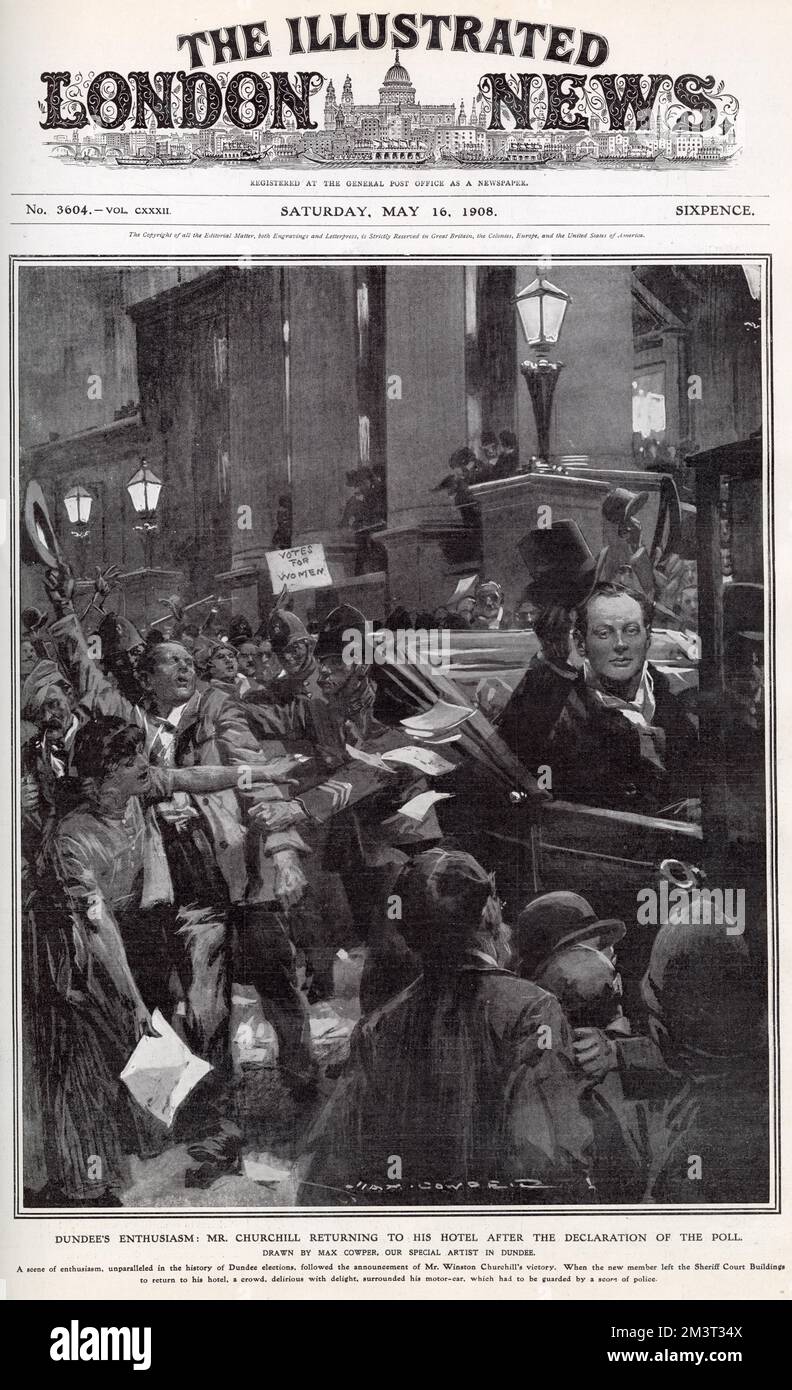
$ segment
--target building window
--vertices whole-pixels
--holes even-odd
[[[667,421],[666,414],[666,371],[664,363],[638,372],[633,380],[632,387],[632,427],[634,436],[639,436],[644,443],[652,440],[659,444],[665,442]]]

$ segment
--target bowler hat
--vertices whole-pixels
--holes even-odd
[[[329,656],[340,656],[348,640],[345,634],[351,631],[364,635],[366,628],[366,617],[360,610],[349,604],[341,604],[334,608],[325,618],[319,628],[315,652],[318,659]]]
[[[540,896],[529,903],[520,912],[517,923],[518,953],[524,975],[533,979],[554,953],[563,948],[590,941],[601,947],[614,944],[626,935],[626,925],[619,919],[598,919],[591,905],[580,895],[567,891],[555,891]]]
[[[596,560],[579,527],[573,519],[555,521],[550,527],[532,529],[518,544],[518,551],[531,576],[523,597],[541,607],[558,602],[567,607],[575,607],[587,597],[595,581]]]

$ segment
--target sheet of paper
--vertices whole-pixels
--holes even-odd
[[[194,1055],[183,1041],[167,1022],[159,1010],[155,1009],[151,1020],[160,1037],[143,1036],[140,1040],[121,1074],[120,1078],[138,1103],[167,1128],[171,1127],[179,1108],[202,1078],[212,1070],[210,1063]]]
[[[291,1175],[291,1169],[285,1166],[270,1155],[265,1153],[259,1154],[252,1153],[243,1157],[243,1170],[244,1176],[252,1181],[267,1184],[277,1184],[287,1181]]]
[[[475,588],[478,581],[478,574],[474,574],[460,578],[453,593],[449,599],[446,606],[451,609],[464,598],[471,594]]]
[[[443,700],[438,700],[430,709],[416,716],[411,716],[401,720],[401,726],[411,733],[426,734],[450,732],[475,713],[471,707],[452,704]]]
[[[439,801],[451,798],[453,794],[429,790],[419,794],[399,808],[398,814],[419,822],[425,818],[433,806]]]
[[[382,760],[386,763],[396,763],[412,767],[429,776],[440,776],[454,770],[454,764],[428,748],[406,746],[382,754]]]
[[[389,768],[383,759],[383,756],[376,754],[371,754],[350,744],[346,744],[346,750],[348,757],[352,760],[386,773],[393,773],[393,769]]]
[[[461,733],[455,732],[440,734],[423,734],[416,731],[410,731],[412,737],[420,741],[421,744],[433,747],[460,741],[461,737]]]

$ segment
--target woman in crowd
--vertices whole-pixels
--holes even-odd
[[[128,942],[140,941],[141,902],[167,894],[169,873],[162,847],[144,816],[140,802],[161,801],[180,791],[196,793],[218,791],[237,786],[239,767],[154,768],[145,753],[143,730],[116,716],[98,716],[78,731],[72,761],[81,786],[78,804],[58,822],[43,852],[31,912],[34,933],[38,1006],[36,1013],[36,1048],[43,1103],[49,1203],[76,1205],[119,1205],[117,1190],[126,1175],[126,1154],[151,1149],[150,1122],[126,1095],[119,1077],[141,1035],[153,1033],[151,1018],[127,954]],[[252,782],[270,780],[267,768],[261,766],[244,769]]]

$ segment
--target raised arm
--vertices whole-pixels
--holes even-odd
[[[137,708],[114,688],[90,653],[81,624],[73,605],[74,579],[68,566],[64,565],[57,570],[48,571],[45,584],[57,616],[50,629],[55,640],[60,663],[66,671],[77,696],[77,712],[84,720],[97,714],[118,715],[134,723],[141,724],[142,716]]]

